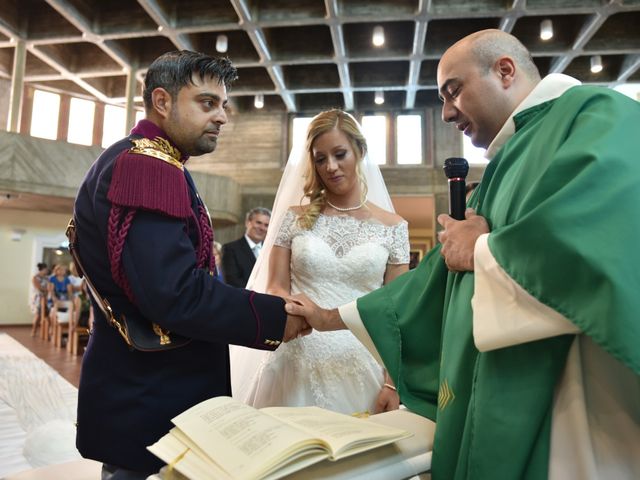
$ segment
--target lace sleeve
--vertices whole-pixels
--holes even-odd
[[[284,217],[281,225],[277,235],[274,241],[274,245],[284,247],[290,249],[291,247],[291,241],[293,237],[293,230],[295,229],[297,216],[290,208],[286,213]]]
[[[392,228],[392,241],[390,246],[390,250],[388,262],[390,264],[409,264],[409,249],[408,226],[407,221],[403,221]]]

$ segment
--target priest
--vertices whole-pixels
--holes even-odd
[[[432,463],[433,479],[491,479],[640,478],[640,337],[640,254],[636,253],[640,234],[640,216],[635,210],[640,202],[640,104],[605,87],[583,86],[571,77],[555,73],[541,79],[528,51],[514,36],[498,30],[486,30],[465,37],[447,50],[440,61],[437,72],[443,119],[471,138],[473,144],[487,149],[488,165],[479,187],[472,193],[464,221],[440,214],[440,244],[425,257],[418,268],[351,304],[332,310],[319,309],[305,298],[299,298],[301,305],[288,305],[289,313],[303,314],[317,330],[350,328],[385,366],[395,381],[402,402],[410,409],[437,422]]]

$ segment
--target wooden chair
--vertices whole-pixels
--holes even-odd
[[[47,298],[43,295],[40,300],[41,304],[40,308],[39,335],[43,340],[50,340],[50,322],[49,313],[47,310]]]
[[[71,301],[66,311],[61,311],[55,308],[55,312],[52,312],[53,334],[54,346],[60,349],[63,345],[63,339],[66,335],[68,341],[69,338],[70,326],[73,321],[73,305]]]
[[[71,332],[69,338],[67,346],[69,352],[73,355],[81,355],[83,352],[87,342],[89,338],[90,332],[89,328],[80,326],[76,326]]]
[[[92,319],[92,307],[87,314],[86,322],[84,322],[85,318],[81,309],[77,309],[74,316],[74,321],[72,325],[70,325],[69,337],[67,345],[67,350],[73,355],[83,354],[84,348],[88,341],[90,333],[90,327]]]

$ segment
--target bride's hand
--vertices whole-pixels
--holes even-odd
[[[285,299],[287,302],[285,308],[288,314],[301,316],[305,318],[308,324],[313,328],[319,331],[325,331],[345,329],[347,328],[341,318],[337,309],[327,310],[319,307],[304,294],[296,294]]]
[[[392,389],[385,385],[380,390],[375,403],[375,414],[393,410],[398,410],[400,402],[399,396],[396,391]]]

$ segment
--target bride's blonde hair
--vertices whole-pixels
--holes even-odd
[[[338,129],[346,135],[356,158],[356,171],[361,183],[361,200],[365,200],[367,193],[367,185],[361,167],[361,163],[367,151],[366,140],[355,119],[349,114],[339,109],[333,109],[322,112],[315,117],[308,127],[306,144],[307,164],[305,176],[306,180],[303,187],[304,197],[309,197],[309,205],[303,208],[297,223],[304,229],[311,229],[315,223],[321,211],[326,204],[326,192],[325,187],[316,171],[313,155],[313,144],[318,137],[334,129]]]

